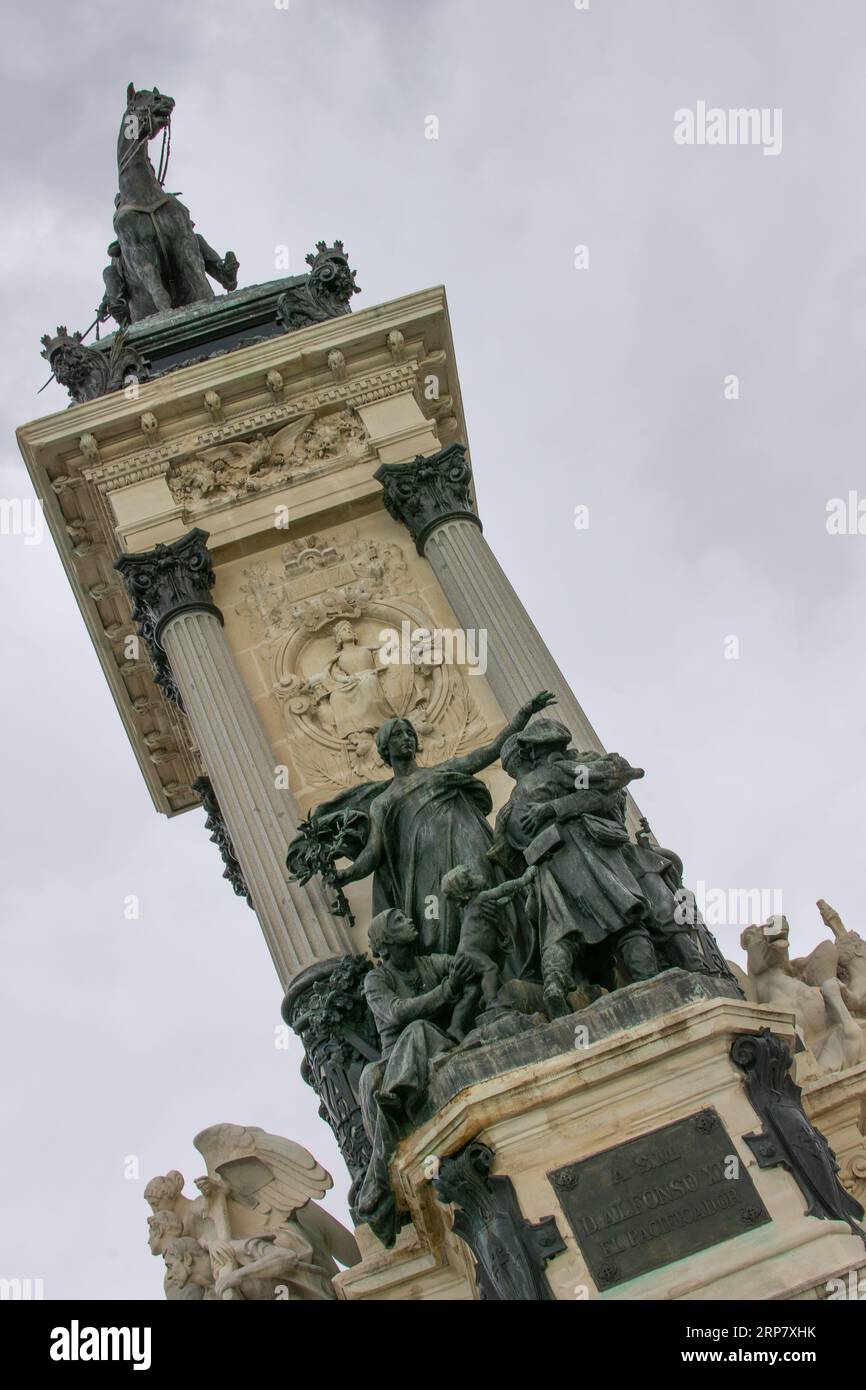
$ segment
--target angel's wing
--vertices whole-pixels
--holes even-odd
[[[726,960],[725,964],[729,968],[737,983],[741,989],[746,1000],[750,1002],[757,1002],[757,991],[754,982],[748,974],[742,970],[741,966],[731,960]]]
[[[307,414],[283,427],[270,440],[270,450],[272,458],[280,454],[287,459],[291,456],[295,445],[301,434],[312,424],[315,417],[313,414]]]
[[[192,1142],[206,1161],[209,1176],[222,1178],[229,1187],[229,1195],[241,1205],[256,1208],[265,1213],[275,1210],[289,1215],[311,1199],[321,1198],[334,1184],[331,1176],[304,1147],[285,1138],[269,1134],[257,1127],[219,1124],[201,1131]]]
[[[222,444],[198,451],[194,455],[195,459],[209,466],[217,464],[232,466],[248,466],[256,461],[257,455],[257,448],[252,442],[238,441],[228,441]]]
[[[361,1254],[354,1235],[328,1212],[312,1200],[302,1209],[297,1218],[302,1228],[308,1235],[314,1247],[322,1240],[330,1257],[346,1267],[352,1267],[361,1261]]]
[[[790,963],[794,975],[808,985],[819,987],[826,981],[837,977],[838,961],[838,949],[836,941],[825,940],[813,949],[808,956],[795,958]]]

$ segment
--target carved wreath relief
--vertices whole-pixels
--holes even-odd
[[[396,716],[411,718],[421,740],[419,762],[429,766],[476,744],[486,728],[462,671],[427,651],[409,652],[409,660],[389,661],[383,651],[383,633],[433,628],[433,619],[421,609],[402,547],[392,542],[360,537],[355,528],[326,536],[314,535],[291,541],[281,550],[279,566],[261,562],[244,569],[243,601],[236,610],[264,640],[274,697],[278,701],[292,748],[292,765],[311,789],[331,793],[362,780],[383,780],[391,774],[378,757],[373,736],[386,719]]]

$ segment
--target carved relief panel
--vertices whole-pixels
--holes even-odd
[[[248,440],[229,439],[175,459],[169,466],[166,481],[174,500],[184,506],[186,513],[202,512],[219,503],[236,503],[250,497],[280,489],[347,460],[363,456],[367,451],[367,435],[355,410],[347,409],[318,417],[310,410],[271,433],[258,433]]]
[[[292,539],[251,560],[233,562],[223,573],[234,602],[226,614],[228,634],[243,670],[258,688],[260,711],[278,754],[288,766],[292,789],[304,804],[314,804],[362,781],[386,779],[390,774],[377,755],[374,732],[391,716],[410,717],[420,737],[419,761],[428,765],[467,750],[491,736],[491,725],[499,722],[485,683],[448,658],[448,652],[412,639],[441,625],[445,616],[437,585],[410,545],[391,538],[406,534],[380,513],[330,532]]]

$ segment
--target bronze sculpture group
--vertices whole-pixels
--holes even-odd
[[[400,1136],[424,1108],[431,1062],[454,1049],[492,1040],[515,1027],[536,1026],[572,1012],[603,993],[677,967],[700,973],[725,973],[724,962],[708,947],[682,888],[679,858],[651,843],[647,832],[632,842],[626,828],[626,787],[644,774],[617,754],[578,753],[564,724],[543,714],[555,697],[543,691],[525,704],[491,743],[428,768],[417,761],[419,737],[408,719],[389,718],[378,731],[375,744],[392,780],[362,785],[314,810],[289,850],[288,867],[302,880],[318,870],[339,895],[347,884],[372,876],[373,915],[368,948],[376,963],[363,977],[363,992],[380,1044],[380,1056],[366,1060],[356,1090],[369,1146],[366,1165],[353,1186],[353,1211],[391,1245],[399,1225],[388,1177],[388,1161]],[[498,760],[515,785],[490,829],[491,795],[477,774]],[[336,868],[337,858],[350,858],[350,867]]]
[[[111,315],[122,327],[167,309],[214,299],[208,276],[229,291],[237,287],[238,261],[231,251],[222,259],[195,229],[190,214],[175,194],[165,192],[164,183],[170,149],[170,124],[175,100],[155,88],[139,90],[130,82],[117,140],[118,192],[115,199],[114,228],[117,239],[108,246],[109,264],[104,272],[105,294],[97,313],[102,321]],[[148,155],[148,143],[162,133],[163,147],[159,171],[155,171]]]

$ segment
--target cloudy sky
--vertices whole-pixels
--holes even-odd
[[[854,928],[866,919],[861,863],[864,811],[863,601],[866,536],[827,534],[827,501],[864,491],[864,11],[856,0],[794,5],[777,0],[594,0],[582,11],[570,0],[367,0],[157,0],[132,8],[98,0],[15,2],[7,11],[2,63],[4,119],[2,497],[30,496],[13,428],[66,402],[39,358],[39,336],[59,323],[85,328],[99,299],[115,189],[115,139],[128,80],[176,98],[170,180],[213,245],[239,254],[242,285],[275,278],[274,248],[287,244],[294,274],[317,239],[343,237],[363,288],[356,310],[441,282],[447,287],[481,512],[488,538],[604,740],[647,769],[638,799],[661,841],[680,850],[693,886],[779,889],[798,954],[823,934],[813,902],[825,896]],[[1,1276],[43,1278],[46,1297],[160,1297],[161,1269],[147,1251],[143,1181],[176,1165],[191,1180],[203,1169],[191,1136],[217,1120],[257,1124],[307,1143],[336,1176],[329,1208],[345,1216],[345,1177],[332,1139],[298,1073],[299,1048],[274,1048],[280,994],[253,914],[231,894],[197,811],[169,822],[154,813],[52,545],[2,534],[4,865],[2,1007],[4,1072]],[[674,143],[674,112],[700,104],[781,111],[781,147]],[[717,930],[726,952],[739,957],[735,926]],[[141,897],[141,920],[124,920],[124,898]],[[577,506],[589,508],[589,528],[574,528]]]

